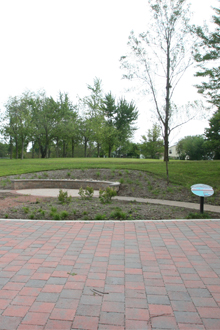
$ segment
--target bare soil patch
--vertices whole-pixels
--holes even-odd
[[[18,176],[0,177],[0,189],[6,190],[11,189],[11,179],[40,179],[44,178],[49,179],[84,179],[115,181],[120,181],[121,185],[118,196],[131,196],[135,198],[133,202],[118,201],[114,200],[111,204],[102,204],[97,197],[90,200],[83,200],[80,198],[72,198],[71,202],[67,204],[61,204],[57,198],[39,198],[32,196],[23,196],[10,193],[5,191],[0,193],[0,218],[18,219],[71,220],[112,220],[116,219],[120,220],[127,219],[179,219],[186,218],[190,212],[198,212],[199,208],[199,198],[192,194],[190,190],[178,185],[171,184],[167,187],[166,182],[163,180],[145,172],[128,170],[92,169],[78,170],[80,169],[70,170],[59,170],[25,174]],[[198,203],[198,207],[196,211],[182,208],[140,203],[134,202],[137,197],[182,201]],[[212,197],[205,199],[205,203],[216,205],[220,205],[220,196],[216,195]],[[219,218],[219,214],[209,213],[212,218]]]

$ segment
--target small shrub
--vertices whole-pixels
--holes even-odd
[[[101,202],[101,203],[105,204],[106,203],[110,203],[112,198],[113,197],[117,195],[117,193],[114,188],[108,187],[104,190],[100,189],[99,192],[99,198]]]
[[[59,193],[58,199],[62,204],[69,203],[71,202],[71,196],[68,196],[68,192],[67,191],[65,192],[61,189],[60,188]]]
[[[30,219],[34,219],[34,214],[32,212],[30,215]]]
[[[8,214],[5,214],[5,215],[6,220],[9,216]]]
[[[88,215],[88,213],[89,212],[85,211],[84,210],[83,215]]]
[[[63,211],[60,213],[60,217],[62,220],[67,218],[69,214],[68,213],[67,211]]]
[[[118,181],[122,184],[124,183],[124,179],[122,178]]]
[[[117,207],[112,213],[111,211],[110,217],[114,219],[123,220],[125,220],[127,217],[127,215],[124,211],[123,213],[121,209]]]
[[[100,172],[96,172],[96,176],[99,177],[100,177]]]
[[[106,215],[104,214],[98,214],[95,216],[95,220],[106,220]]]
[[[77,212],[77,211],[78,210],[74,209],[72,211],[75,216]]]
[[[53,207],[51,207],[51,212],[55,213],[57,210],[57,208]]]
[[[84,190],[82,187],[79,189],[79,193],[78,193],[82,199],[90,199],[92,198],[94,193],[94,189],[91,187],[87,186]]]
[[[59,213],[55,213],[54,215],[53,213],[53,220],[61,220],[60,214]]]
[[[24,207],[22,208],[24,212],[25,213],[27,214],[29,211],[29,207]]]
[[[188,216],[185,218],[190,219],[209,219],[212,217],[207,213],[196,213],[190,212]]]
[[[69,171],[67,174],[67,177],[70,177],[71,175],[71,173]]]
[[[118,173],[119,176],[122,176],[122,172],[120,170]]]

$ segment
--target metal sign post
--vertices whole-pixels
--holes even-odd
[[[213,195],[214,193],[214,191],[212,187],[208,185],[202,184],[196,184],[192,186],[191,187],[191,191],[196,195],[200,197],[200,213],[203,213],[204,211],[204,197],[208,197]]]

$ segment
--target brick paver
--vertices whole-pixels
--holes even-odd
[[[44,330],[49,329],[76,330],[122,330],[127,329],[148,330],[168,329],[187,330],[220,329],[220,221],[182,221],[92,222],[13,221],[9,220],[0,220],[0,330]]]

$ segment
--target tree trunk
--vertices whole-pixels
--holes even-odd
[[[74,158],[74,139],[72,137],[72,158]]]
[[[108,156],[110,159],[111,155],[111,149],[112,149],[110,145],[109,146]]]
[[[97,147],[98,155],[97,156],[99,159],[100,155],[100,144],[98,142]]]
[[[22,142],[21,149],[21,160],[23,160],[24,146],[24,140],[22,137],[22,141],[20,142]]]
[[[16,137],[16,159],[18,159],[18,142]]]
[[[13,155],[13,148],[12,139],[10,135],[10,159],[12,159]]]
[[[87,157],[87,139],[85,139],[84,146],[84,157]]]
[[[34,150],[35,144],[32,140],[32,159],[34,159],[35,154]]]
[[[58,144],[59,140],[57,137],[56,142],[56,157],[59,158],[59,151]]]
[[[169,152],[169,125],[168,125],[170,114],[170,90],[171,86],[170,81],[170,43],[169,38],[168,36],[167,45],[167,62],[166,89],[166,99],[165,116],[164,135],[164,160],[166,163],[166,168],[167,184],[169,184],[169,174],[168,170]]]

